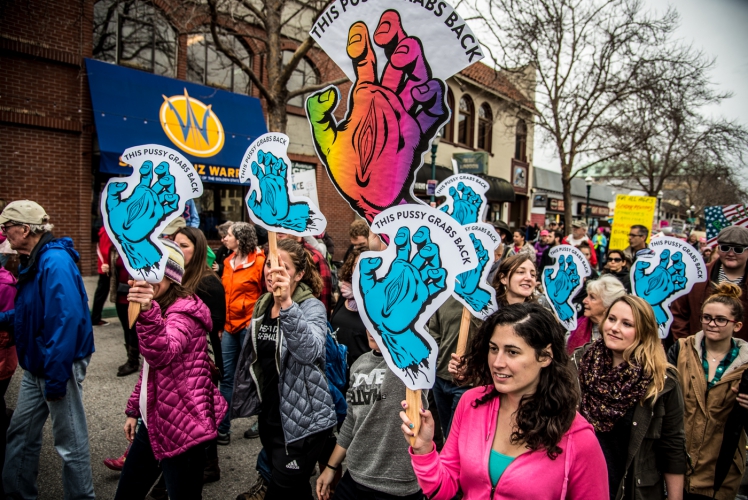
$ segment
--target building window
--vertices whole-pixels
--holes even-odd
[[[251,83],[247,74],[237,66],[223,53],[216,48],[210,32],[189,34],[187,40],[187,69],[186,80],[207,85],[229,91],[244,94],[251,94]],[[245,62],[248,66],[252,67],[252,56],[240,40],[233,36],[218,34],[222,44],[230,49],[237,57]]]
[[[479,119],[478,130],[478,148],[488,152],[491,152],[492,138],[492,126],[493,118],[491,109],[488,103],[483,103],[479,109],[478,115]]]
[[[514,157],[516,159],[523,162],[527,162],[526,147],[527,149],[527,126],[524,120],[520,119],[517,124],[516,127],[515,152]]]
[[[287,89],[290,91],[301,89],[307,86],[314,85],[320,83],[320,78],[312,64],[305,59],[302,59],[294,70],[287,84]],[[296,96],[288,101],[289,105],[300,107],[304,107],[308,94],[305,94]],[[283,51],[283,62],[284,66],[289,62],[293,55],[293,51]]]
[[[460,98],[459,105],[457,142],[468,147],[472,147],[473,131],[473,122],[474,118],[473,103],[469,96],[466,95]]]
[[[446,141],[454,142],[454,128],[455,114],[454,97],[452,91],[448,87],[447,100],[447,104],[451,114],[450,119],[443,127],[442,132],[442,139]]]
[[[158,9],[150,4],[137,0],[122,1],[118,0],[101,0],[94,5],[93,58],[161,75],[176,77],[177,45],[177,33]]]

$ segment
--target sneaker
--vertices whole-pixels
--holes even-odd
[[[230,434],[228,433],[221,433],[220,431],[218,432],[217,443],[219,445],[229,445],[230,443]]]
[[[254,439],[259,437],[258,423],[256,421],[249,429],[244,432],[244,438],[247,439]]]
[[[116,471],[122,471],[127,456],[130,448],[129,444],[123,455],[118,458],[108,458],[103,461],[104,465],[111,470]]]
[[[107,326],[110,324],[109,322],[104,320],[101,320],[94,324],[94,326]]]
[[[267,489],[268,485],[261,475],[258,475],[257,481],[255,483],[250,489],[250,490],[237,496],[235,500],[263,500],[265,496]]]

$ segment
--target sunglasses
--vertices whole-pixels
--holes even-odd
[[[717,327],[723,327],[730,323],[734,323],[738,322],[721,316],[716,317],[706,314],[702,314],[700,318],[702,323],[706,325],[710,324],[713,321]]]
[[[644,235],[630,233],[628,236],[631,237],[644,237]]]
[[[739,254],[738,255],[743,253],[745,249],[745,247],[741,246],[735,246],[723,244],[722,244],[720,245],[719,246],[719,250],[723,253],[728,253],[732,250],[735,254]]]
[[[617,263],[622,262],[625,260],[621,258],[608,258],[608,261],[611,262]]]

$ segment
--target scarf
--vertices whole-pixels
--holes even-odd
[[[354,311],[359,311],[353,294],[352,285],[350,282],[344,281],[341,280],[339,284],[341,294],[346,300],[346,305],[349,310]]]
[[[580,407],[580,412],[593,426],[596,432],[607,432],[611,430],[616,422],[632,407],[643,399],[651,380],[651,376],[645,375],[643,368],[632,359],[614,367],[612,353],[605,345],[603,339],[599,339],[592,344],[583,356],[579,368],[579,377],[582,395]]]

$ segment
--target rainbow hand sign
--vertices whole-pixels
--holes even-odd
[[[437,132],[451,117],[446,101],[447,88],[444,79],[483,57],[478,47],[469,55],[460,47],[461,40],[477,42],[469,28],[445,2],[434,2],[430,8],[401,1],[388,0],[379,2],[334,3],[316,22],[310,33],[328,54],[353,80],[345,118],[339,122],[333,114],[341,98],[339,90],[333,86],[311,95],[305,104],[316,150],[334,185],[355,211],[370,223],[382,210],[405,203],[419,203],[412,190],[416,172],[423,163],[423,156]],[[369,26],[377,26],[371,38]],[[410,21],[406,31],[403,18]]]

